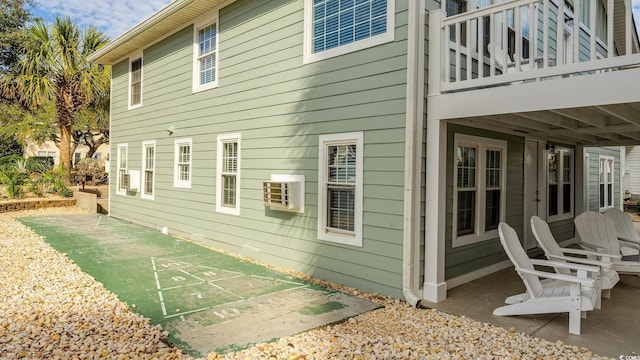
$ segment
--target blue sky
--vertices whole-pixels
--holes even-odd
[[[112,39],[117,37],[170,3],[173,0],[121,0],[99,1],[75,0],[38,0],[32,14],[43,18],[47,22],[59,15],[68,16],[83,28],[90,24],[94,25]],[[636,24],[640,29],[640,0],[633,0],[633,10]]]
[[[173,0],[111,0],[107,1],[67,0],[37,0],[36,4],[32,11],[33,15],[43,18],[45,22],[49,22],[57,16],[68,16],[77,24],[82,28],[92,25],[101,30],[110,38],[114,39],[153,14],[171,2]]]

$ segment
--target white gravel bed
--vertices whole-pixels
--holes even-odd
[[[128,306],[88,275],[82,272],[76,264],[44,242],[42,238],[15,220],[19,216],[39,216],[85,212],[76,207],[47,209],[0,214],[0,359],[26,358],[97,359],[192,359],[177,348],[166,344],[166,335],[159,326],[152,326],[147,319],[130,311]],[[601,359],[587,349],[569,346],[560,342],[554,343],[465,318],[433,310],[414,309],[405,302],[365,293],[333,284],[315,280],[322,284],[381,303],[385,307],[358,316],[341,323],[323,327],[292,336],[281,338],[271,343],[259,344],[246,350],[222,355],[211,353],[208,359],[463,359]]]

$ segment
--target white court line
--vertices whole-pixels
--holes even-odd
[[[158,292],[161,306],[164,318],[165,316],[166,318],[167,314],[165,304],[163,299],[162,292],[160,291]]]
[[[171,290],[184,287],[191,286],[200,285],[205,283],[204,281],[202,282],[195,283],[184,285],[180,285],[166,288],[160,289],[163,290]]]
[[[188,311],[182,312],[170,315],[166,315],[163,317],[167,318],[170,318],[187,314],[189,314],[206,310],[210,309],[208,308],[210,307],[206,307],[204,308]]]
[[[281,282],[286,283],[298,285],[306,285],[304,284],[291,281],[283,280],[276,278],[265,277],[256,275],[249,275],[252,277],[268,280],[273,280],[277,282]]]
[[[204,282],[205,280],[198,277],[182,269],[176,269],[179,271],[187,275]]]

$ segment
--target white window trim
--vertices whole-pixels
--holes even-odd
[[[304,39],[303,64],[306,64],[330,58],[364,49],[385,43],[394,41],[395,33],[395,0],[387,0],[387,30],[385,33],[327,50],[313,53],[313,0],[305,0],[304,5]]]
[[[240,187],[241,177],[241,137],[240,133],[233,133],[229,134],[222,134],[217,136],[217,148],[216,171],[216,194],[217,199],[216,204],[216,212],[218,212],[233,215],[240,215],[240,202],[241,196],[240,192],[241,186]],[[236,206],[232,207],[222,206],[222,192],[223,188],[222,179],[223,144],[222,143],[228,140],[235,140],[237,143],[237,161],[236,184]]]
[[[174,167],[173,165],[174,172],[174,187],[179,188],[191,188],[191,186],[193,175],[193,169],[192,165],[193,159],[193,146],[191,138],[185,138],[181,139],[176,139],[174,143]],[[189,165],[189,181],[180,180],[180,176],[178,163],[179,155],[179,145],[183,144],[188,143],[190,148]]]
[[[454,140],[453,173],[453,205],[452,228],[452,247],[457,247],[476,243],[497,238],[499,235],[497,229],[485,231],[484,227],[485,219],[485,205],[486,199],[484,195],[486,191],[486,149],[492,149],[501,150],[501,155],[500,164],[501,168],[500,175],[501,190],[500,203],[500,222],[505,222],[506,210],[507,184],[506,180],[507,168],[507,142],[503,140],[474,136],[463,134],[455,134]],[[457,180],[457,160],[455,154],[457,147],[462,146],[477,147],[476,164],[476,175],[475,228],[473,233],[460,236],[457,235],[457,207],[458,201]]]
[[[606,185],[610,183],[606,181],[606,176],[604,184],[601,182],[600,177],[600,173],[598,173],[598,201],[599,211],[602,212],[610,208],[614,207],[616,197],[615,196],[615,158],[611,156],[603,155],[599,155],[599,170],[603,161],[611,161],[611,179],[610,184],[611,182],[612,192],[611,198],[612,204],[606,204],[607,200],[607,187]],[[605,184],[605,192],[604,196],[605,202],[605,206],[600,208],[600,185]]]
[[[143,51],[141,50],[133,53],[129,55],[128,88],[128,109],[130,110],[138,108],[142,106],[143,100],[143,90],[144,72],[144,68]],[[138,59],[141,61],[141,65],[140,96],[140,103],[132,105],[131,101],[132,99],[131,89],[132,83],[132,63]]]
[[[549,184],[548,161],[549,150],[545,150],[545,192],[547,195],[546,200],[547,218],[547,222],[551,222],[573,218],[574,211],[575,171],[575,154],[574,149],[557,147],[556,151],[560,156],[560,161],[558,173],[558,179],[557,181],[560,187],[564,184],[564,176],[563,172],[564,158],[564,154],[567,153],[571,155],[571,162],[570,169],[571,173],[570,192],[570,201],[571,211],[567,213],[562,213],[562,205],[564,201],[564,195],[561,187],[558,190],[557,215],[549,216]]]
[[[142,160],[141,183],[141,187],[140,191],[142,199],[154,200],[155,194],[155,187],[156,171],[155,167],[156,157],[156,143],[154,139],[149,141],[142,141]],[[146,149],[149,147],[154,147],[154,153],[153,166],[152,170],[153,172],[152,187],[152,194],[145,194],[146,179],[147,161],[147,154]]]
[[[195,93],[218,87],[219,59],[219,41],[220,37],[219,26],[219,9],[217,8],[203,14],[194,20],[193,27],[193,69],[192,92]],[[214,23],[215,23],[216,29],[216,49],[215,54],[216,58],[215,63],[215,81],[202,85],[200,83],[200,63],[198,59],[199,55],[199,30]]]
[[[122,162],[121,155],[121,149],[124,148],[126,152],[127,159],[125,159],[127,166],[125,168],[128,172],[128,144],[124,143],[126,144],[118,144],[117,147],[117,164],[116,170],[117,168],[116,175],[116,194],[119,195],[126,195],[126,190],[121,190],[120,185],[120,178],[121,160]]]
[[[319,135],[319,141],[318,186],[318,216],[317,233],[318,239],[348,245],[362,247],[363,191],[363,132],[346,133]],[[327,149],[328,145],[339,144],[351,144],[356,143],[356,180],[354,206],[354,230],[353,234],[349,234],[342,232],[332,231],[327,228],[327,197],[326,184],[328,175],[326,170],[328,159]]]

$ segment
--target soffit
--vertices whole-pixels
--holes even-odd
[[[229,0],[175,0],[162,9],[110,42],[102,48],[89,56],[89,61],[107,65],[111,65],[131,53],[144,47],[158,39],[172,33],[207,11],[220,6]]]

